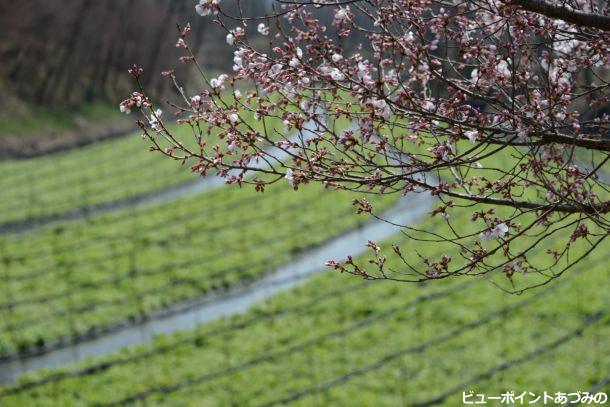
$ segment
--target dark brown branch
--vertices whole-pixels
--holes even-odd
[[[574,206],[570,205],[548,204],[544,204],[522,201],[518,201],[476,196],[465,195],[449,191],[443,191],[442,194],[453,197],[472,201],[480,203],[526,209],[539,210],[549,210],[553,212],[570,213],[576,213],[597,214],[610,212],[610,205],[604,204],[596,206],[590,205]]]
[[[560,19],[569,23],[581,26],[600,29],[606,31],[610,31],[610,17],[592,13],[588,13],[572,9],[562,6],[551,4],[544,0],[511,0],[511,3],[520,6],[525,10],[541,14],[550,18]]]
[[[610,151],[610,139],[602,139],[580,138],[566,136],[560,135],[543,135],[542,138],[543,142],[547,144],[550,143],[557,143],[573,145],[584,148],[589,149],[601,151]]]

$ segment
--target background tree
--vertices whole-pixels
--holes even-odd
[[[432,195],[436,200],[430,214],[441,221],[422,228],[397,225],[414,241],[440,245],[438,258],[422,258],[413,246],[383,250],[377,243],[368,242],[374,253],[369,266],[329,261],[329,267],[369,278],[416,281],[463,275],[505,276],[503,288],[516,293],[543,284],[557,277],[601,245],[608,234],[608,187],[603,171],[609,157],[608,72],[610,61],[610,20],[606,1],[503,1],[355,0],[275,1],[265,15],[248,13],[237,0],[237,8],[228,8],[219,0],[200,0],[195,12],[213,19],[226,33],[226,41],[234,52],[233,74],[210,78],[201,71],[207,89],[186,94],[172,73],[167,74],[184,97],[181,104],[174,106],[181,122],[192,127],[196,144],[175,138],[147,98],[143,87],[122,103],[122,111],[142,108],[152,129],[140,122],[154,149],[181,162],[192,161],[192,170],[204,175],[215,171],[229,183],[252,184],[261,191],[270,183],[288,182],[295,190],[310,182],[323,182],[328,188],[349,189],[367,194]],[[249,114],[260,120],[280,119],[286,128],[255,131],[244,119]],[[187,26],[176,44],[186,52],[181,60],[196,63]],[[386,255],[400,256],[405,267],[391,271],[385,267]],[[365,198],[353,201],[358,211],[380,216]],[[441,254],[449,246],[459,246],[461,258],[455,259]],[[207,133],[220,130],[221,144],[208,143]],[[140,67],[130,71],[142,86]],[[360,42],[349,49],[343,46],[347,38]],[[547,247],[545,256],[533,249]]]
[[[191,0],[25,0],[17,2],[0,1],[0,23],[5,34],[0,40],[0,104],[3,92],[14,95],[26,104],[69,108],[84,102],[101,101],[114,101],[133,86],[125,74],[130,62],[144,65],[151,74],[144,79],[151,95],[167,96],[173,89],[165,85],[159,75],[162,70],[173,68],[186,80],[191,77],[190,67],[172,61],[181,55],[175,45],[175,25],[193,16]],[[222,46],[225,34],[221,28],[204,19],[193,21],[193,38],[198,46],[194,48],[205,70],[214,71],[232,62],[231,51]],[[250,12],[261,13],[266,8],[259,2],[250,2]],[[1,106],[5,112],[14,106]],[[166,67],[164,60],[173,62]]]

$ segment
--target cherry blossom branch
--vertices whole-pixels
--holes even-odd
[[[510,0],[510,4],[515,4],[528,11],[538,13],[546,16],[552,18],[560,19],[579,26],[586,27],[595,28],[606,31],[610,31],[610,17],[603,15],[576,10],[565,5],[556,5],[544,0]]]

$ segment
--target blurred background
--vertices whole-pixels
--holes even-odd
[[[227,406],[288,404],[305,405],[461,405],[464,391],[496,396],[504,392],[607,392],[610,381],[609,319],[608,254],[600,250],[561,282],[521,296],[507,296],[485,280],[450,281],[418,286],[369,282],[324,271],[324,261],[362,255],[368,238],[387,245],[407,241],[394,228],[355,214],[350,202],[355,195],[309,186],[295,193],[285,183],[262,194],[223,185],[216,179],[200,179],[186,167],[149,152],[134,123],[135,117],[119,114],[119,102],[135,88],[126,70],[135,63],[144,67],[143,85],[156,101],[173,97],[173,91],[160,72],[173,68],[186,87],[199,92],[200,78],[178,62],[176,24],[191,23],[191,44],[203,68],[213,75],[230,70],[233,50],[225,44],[225,32],[209,19],[196,16],[192,0],[0,0],[0,347],[0,405],[170,405]],[[370,199],[392,220],[431,228],[438,227],[426,216],[432,201],[379,197]],[[273,1],[241,1],[247,14],[263,15]],[[358,35],[341,40],[346,50],[358,46]],[[414,248],[424,255],[435,256],[434,249],[423,244]],[[226,10],[237,10],[235,1],[223,0]],[[317,18],[332,19],[328,11],[318,10]]]
[[[220,71],[230,66],[232,55],[224,40],[226,34],[215,24],[196,15],[191,1],[153,0],[113,0],[97,1],[31,0],[20,2],[3,1],[0,10],[0,22],[3,32],[0,48],[0,131],[4,137],[10,136],[12,142],[18,143],[16,135],[34,145],[20,147],[4,144],[1,154],[5,156],[33,154],[38,148],[42,152],[52,147],[41,143],[53,133],[68,133],[79,128],[112,123],[120,120],[116,104],[133,89],[135,84],[126,71],[130,65],[136,63],[146,68],[146,74],[143,78],[146,88],[152,95],[165,96],[169,90],[167,80],[163,81],[160,74],[162,70],[173,69],[189,84],[190,75],[177,60],[180,54],[175,45],[177,34],[176,25],[191,22],[194,49],[204,67],[211,71]],[[263,11],[265,2],[247,2],[253,12]],[[56,140],[54,145],[76,143],[79,137],[75,136],[63,141]],[[126,127],[100,128],[101,132],[117,133]],[[29,136],[41,136],[36,140]]]
[[[29,0],[17,3],[4,0],[0,6],[0,22],[3,32],[0,42],[0,132],[3,136],[3,145],[0,151],[0,157],[21,157],[60,148],[60,145],[77,144],[94,137],[89,131],[93,124],[102,137],[119,133],[126,128],[120,125],[121,118],[116,108],[118,102],[134,89],[135,83],[126,71],[133,63],[144,67],[143,83],[149,95],[158,99],[171,95],[173,90],[169,82],[161,77],[161,71],[174,69],[186,88],[200,83],[200,78],[192,70],[192,64],[182,64],[177,61],[182,54],[175,44],[178,37],[177,25],[192,24],[190,39],[193,51],[204,69],[210,73],[222,73],[232,66],[232,50],[225,43],[226,32],[209,18],[202,18],[195,13],[193,2],[169,0],[74,0]],[[273,1],[241,1],[241,9],[244,14],[262,16],[269,11]],[[237,3],[229,1],[223,6],[233,15],[239,15]],[[72,136],[72,131],[86,127],[89,135]],[[317,17],[324,19],[332,18],[328,12],[320,10]],[[359,37],[344,41],[347,48],[353,45]],[[251,30],[256,31],[256,24],[252,24]],[[55,136],[61,132],[63,140]]]

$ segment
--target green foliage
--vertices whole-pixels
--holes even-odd
[[[20,222],[53,216],[76,210],[86,211],[86,209],[99,205],[105,205],[157,192],[169,187],[195,181],[199,178],[189,170],[194,163],[192,159],[182,165],[174,160],[162,157],[159,152],[148,151],[149,142],[141,139],[139,134],[135,133],[122,139],[102,142],[80,149],[29,160],[0,162],[0,173],[4,174],[0,181],[0,189],[4,190],[0,203],[0,223],[11,222]],[[181,140],[194,140],[191,128],[186,125],[171,127]],[[216,133],[204,136],[210,145],[219,141]],[[256,129],[262,127],[262,122],[256,122],[251,126]],[[267,126],[273,127],[278,124],[267,121]],[[160,141],[161,147],[167,147],[167,142]]]
[[[296,405],[407,405],[428,400],[455,388],[441,404],[451,406],[461,404],[461,391],[470,389],[491,395],[509,390],[543,392],[588,390],[608,373],[610,348],[604,339],[610,332],[610,320],[607,315],[586,328],[581,335],[572,335],[593,312],[609,310],[607,254],[597,253],[563,279],[546,287],[517,296],[505,295],[484,279],[447,280],[429,283],[424,286],[362,281],[355,277],[325,273],[311,279],[299,288],[275,297],[245,314],[204,326],[190,332],[160,337],[152,344],[112,355],[101,361],[89,361],[77,367],[52,371],[25,379],[22,384],[46,378],[51,382],[2,396],[1,402],[11,405],[29,404],[46,405],[87,405],[117,401],[133,396],[149,405],[258,405],[298,395]],[[87,374],[74,373],[102,362],[110,365]],[[427,256],[435,256],[431,248],[423,245],[418,249]],[[506,368],[493,373],[503,363],[516,360]],[[553,342],[564,337],[566,341],[554,346]]]
[[[221,188],[166,204],[124,211],[89,221],[82,221],[48,227],[20,237],[6,237],[3,242],[0,272],[4,277],[6,295],[0,305],[7,327],[0,332],[1,354],[55,343],[59,340],[141,317],[165,306],[258,277],[310,247],[320,244],[366,220],[364,216],[356,216],[350,200],[356,195],[345,192],[327,191],[318,186],[304,187],[297,194],[284,182],[261,194],[249,189]],[[394,198],[381,196],[377,201],[379,211],[389,205]]]
[[[610,370],[610,347],[604,339],[610,334],[610,317],[606,314],[585,328],[581,335],[574,334],[593,312],[610,311],[608,255],[599,249],[558,280],[519,296],[506,295],[496,287],[510,285],[501,269],[483,277],[462,277],[418,285],[365,280],[328,271],[308,280],[304,285],[266,301],[246,313],[173,335],[159,336],[154,343],[115,353],[102,359],[31,375],[0,391],[0,405],[81,406],[132,400],[148,405],[256,405],[291,399],[298,405],[382,406],[409,405],[447,394],[439,403],[449,406],[460,405],[462,390],[496,395],[506,391],[524,392],[589,391]],[[2,277],[0,355],[26,350],[143,317],[166,306],[258,278],[277,266],[366,220],[354,215],[349,202],[358,195],[308,185],[293,193],[284,180],[261,195],[249,189],[221,188],[161,205],[141,207],[81,221],[60,223],[19,236],[5,236],[0,242],[0,273]],[[145,150],[136,136],[49,158],[7,164],[5,179],[0,180],[0,188],[19,191],[2,202],[4,221],[52,213],[153,191],[191,179],[188,171]],[[423,268],[423,259],[450,255],[457,262],[465,263],[457,249],[413,241],[401,235],[379,245],[390,252],[389,243],[398,244],[412,265]],[[567,242],[568,230],[535,245],[529,259],[544,267],[551,261],[545,249]],[[451,232],[441,216],[422,221],[415,227],[444,235]],[[480,226],[469,220],[470,207],[452,213],[460,220],[460,234],[475,233]],[[539,275],[515,275],[513,284],[525,287],[545,280]],[[391,205],[393,197],[369,197],[378,213]],[[396,277],[407,271],[404,264],[389,256],[389,268]],[[580,241],[573,243],[572,259],[582,253],[585,245]],[[526,237],[512,246],[516,252],[534,242]],[[510,217],[510,209],[497,208],[498,217]],[[42,179],[38,184],[25,182],[35,174]],[[510,161],[509,155],[498,155],[492,159]],[[58,174],[65,174],[64,182],[53,183]],[[29,185],[32,200],[23,200]],[[480,161],[485,169],[490,159]],[[366,265],[365,256],[356,262]]]

